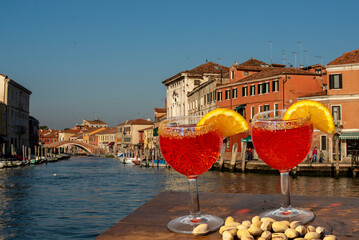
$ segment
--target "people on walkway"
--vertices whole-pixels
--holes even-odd
[[[317,147],[315,147],[312,152],[312,162],[317,162]]]

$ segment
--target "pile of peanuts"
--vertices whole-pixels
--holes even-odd
[[[225,221],[225,225],[220,228],[219,232],[222,236],[222,240],[233,240],[238,237],[238,239],[245,240],[287,240],[291,239],[296,240],[316,240],[320,239],[327,240],[337,240],[336,235],[325,235],[325,229],[322,227],[317,227],[309,226],[305,227],[301,222],[297,221],[290,222],[288,221],[277,221],[273,219],[269,218],[261,218],[258,216],[254,216],[251,221],[247,220],[241,223],[234,221],[233,217],[228,217]]]

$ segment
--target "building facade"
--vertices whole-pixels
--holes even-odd
[[[139,142],[141,140],[139,131],[149,127],[149,126],[153,126],[153,122],[152,122],[148,119],[149,120],[141,119],[133,119],[135,120],[130,120],[125,122],[118,125],[117,126],[117,149],[122,152],[124,148],[134,149],[138,149],[142,147],[143,147],[143,142]]]
[[[351,158],[352,154],[359,150],[359,121],[358,117],[359,107],[359,49],[346,53],[332,61],[326,65],[327,81],[326,89],[308,96],[304,96],[298,100],[307,99],[318,101],[322,103],[331,111],[336,128],[334,136],[332,136],[316,131],[313,145],[324,152],[327,153],[326,158],[330,162],[335,161],[336,150],[336,137],[338,138],[339,160],[343,162],[351,162]]]
[[[188,115],[189,108],[189,104],[187,95],[195,88],[208,81],[214,78],[223,79],[223,75],[228,73],[228,67],[222,66],[218,64],[212,62],[208,62],[193,69],[181,72],[167,79],[162,82],[167,88],[166,97],[167,117],[185,116]]]
[[[298,97],[323,90],[323,78],[321,74],[306,70],[288,67],[287,69],[284,65],[274,64],[270,65],[255,59],[251,59],[239,65],[236,64],[230,68],[230,79],[228,83],[217,86],[216,90],[217,94],[217,107],[228,108],[237,111],[247,120],[249,124],[254,115],[260,112],[279,109],[287,109],[292,103],[296,102]],[[241,143],[246,139],[250,139],[250,132],[235,135],[227,139],[227,152],[231,151],[233,144],[238,143],[238,151],[242,152]],[[250,148],[254,148],[250,140],[247,144]]]
[[[6,105],[6,135],[5,140],[6,152],[10,154],[11,144],[17,153],[21,152],[22,146],[28,147],[30,146],[29,135],[29,119],[30,99],[31,91],[27,89],[13,80],[9,78],[6,75],[0,74],[0,101]]]
[[[93,120],[89,120],[83,119],[83,124],[82,122],[81,126],[85,126],[97,128],[108,127],[107,123],[98,119]]]

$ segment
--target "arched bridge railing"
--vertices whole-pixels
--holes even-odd
[[[75,146],[80,148],[91,154],[93,154],[100,153],[102,149],[99,148],[91,144],[85,143],[78,141],[71,140],[67,140],[65,141],[61,141],[49,144],[44,146],[46,148],[56,148],[70,146]]]

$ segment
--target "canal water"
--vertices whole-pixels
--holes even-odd
[[[84,157],[73,157],[68,160],[55,163],[9,169],[0,169],[0,239],[94,239],[98,235],[126,216],[161,191],[187,191],[187,181],[185,177],[179,174],[172,169],[156,168],[141,168],[137,166],[124,165],[116,159]],[[259,193],[268,194],[279,193],[279,176],[267,174],[245,174],[213,171],[209,171],[198,178],[199,191],[238,193]],[[359,180],[350,178],[333,179],[329,178],[300,176],[295,179],[291,179],[291,191],[293,195],[341,196],[350,197],[359,197]]]

